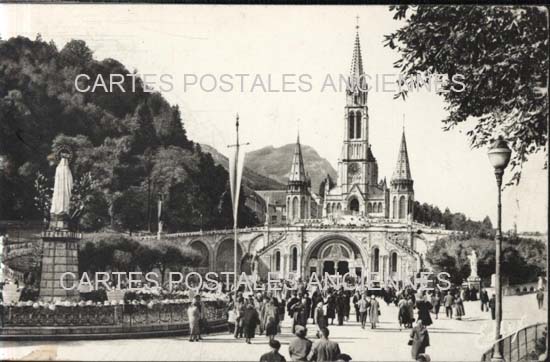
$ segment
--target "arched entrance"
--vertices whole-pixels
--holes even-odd
[[[352,198],[349,202],[349,210],[353,213],[359,213],[359,202],[357,198]]]
[[[215,268],[216,266],[216,272],[229,271],[234,271],[234,241],[231,239],[227,239],[222,241],[217,250]],[[240,245],[237,245],[237,253],[238,263],[240,263],[242,259],[243,254]]]
[[[310,247],[306,250],[304,260],[305,270],[305,274],[308,278],[314,271],[319,277],[326,274],[333,275],[337,274],[342,275],[348,273],[360,276],[362,273],[362,268],[366,266],[360,249],[356,243],[344,236],[335,235],[325,237],[313,242]]]
[[[198,269],[199,272],[207,272],[210,266],[210,257],[208,247],[202,241],[198,240],[194,241],[190,244],[191,248],[197,251],[201,256],[202,257],[197,269]]]

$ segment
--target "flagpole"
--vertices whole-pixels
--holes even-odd
[[[237,229],[238,223],[237,221],[238,217],[238,212],[239,200],[233,200],[235,209],[234,212],[234,279],[235,297],[237,293],[237,281],[238,265],[237,267],[238,259],[238,233]],[[236,119],[236,146],[237,150],[236,154],[239,155],[240,144],[239,143],[239,116],[237,112]],[[236,168],[235,166],[236,171],[239,170],[240,165],[238,164],[239,158],[237,157],[235,161]],[[235,172],[234,176],[237,181],[238,176],[237,175],[238,172]],[[235,187],[240,187],[240,185],[236,185],[238,183],[235,182]],[[235,191],[235,196],[239,193],[236,189]]]
[[[233,167],[230,167],[230,178],[232,195],[233,209],[234,244],[234,287],[236,292],[237,283],[238,267],[238,212],[240,188],[240,171],[243,166],[239,164],[241,143],[239,141],[239,115],[236,113],[236,143],[227,147],[235,148]],[[241,145],[247,145],[250,143],[245,143]],[[243,162],[244,164],[244,157]]]

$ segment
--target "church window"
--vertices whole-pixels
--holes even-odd
[[[306,205],[305,200],[306,199],[302,198],[300,204],[300,219],[305,219],[309,217],[307,213],[306,212]]]
[[[298,267],[298,251],[296,247],[294,247],[292,248],[291,257],[291,271],[297,271]]]
[[[354,130],[355,118],[353,110],[352,112],[349,112],[348,126],[349,134],[349,139],[354,139]]]
[[[393,201],[393,218],[396,219],[398,218],[398,208],[397,197],[394,196]]]
[[[342,210],[342,205],[340,204],[337,205],[337,210],[338,212]]]
[[[298,197],[294,197],[292,200],[292,211],[291,215],[292,219],[296,219],[299,218],[299,210]]]
[[[361,138],[361,125],[362,119],[360,110],[356,112],[355,129],[355,138]]]
[[[401,219],[405,219],[407,215],[407,204],[405,196],[401,196],[399,202],[399,218]]]
[[[370,203],[368,203],[367,210],[368,213],[372,213],[373,211],[372,204]]]
[[[351,211],[355,213],[359,212],[359,200],[358,202],[357,198],[353,198],[350,202],[349,205],[350,212]]]
[[[275,254],[275,269],[276,271],[280,271],[281,269],[281,255],[280,251],[277,251]]]
[[[380,257],[380,253],[378,248],[375,248],[373,251],[373,272],[377,273],[380,272],[380,265],[379,261]]]
[[[395,252],[393,252],[391,256],[391,271],[393,272],[397,272],[397,253]]]

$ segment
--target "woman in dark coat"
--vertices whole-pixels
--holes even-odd
[[[243,319],[243,329],[244,335],[246,339],[246,343],[250,344],[251,342],[250,340],[255,337],[255,332],[256,328],[260,322],[259,315],[254,306],[254,305],[249,302],[244,311],[242,319]]]
[[[433,307],[431,303],[427,301],[428,300],[424,297],[423,299],[419,299],[416,303],[416,307],[418,311],[418,319],[422,321],[423,326],[428,326],[432,324],[433,323],[430,315],[430,311]]]
[[[265,326],[266,336],[268,336],[270,340],[274,339],[275,335],[278,333],[279,317],[277,302],[276,298],[272,298],[268,305],[265,308]]]
[[[333,324],[336,312],[336,297],[334,293],[330,293],[327,299],[327,309],[326,316],[327,324],[329,319],[331,320],[331,324]]]
[[[423,325],[421,320],[418,320],[416,326],[412,330],[410,336],[412,349],[411,347],[411,357],[416,361],[419,354],[425,353],[426,347],[430,346],[429,338],[429,334],[427,328]]]
[[[404,298],[403,298],[399,301],[398,306],[399,309],[398,314],[398,318],[400,326],[404,326],[404,328],[410,328],[412,327],[413,317],[414,316],[410,315],[410,310],[408,304],[408,300]]]

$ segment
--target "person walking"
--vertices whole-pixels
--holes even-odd
[[[319,302],[323,303],[323,297],[318,287],[316,287],[315,290],[312,295],[311,299],[312,303],[311,314],[311,318],[313,319],[313,323],[317,323],[316,318],[316,308],[319,303]]]
[[[320,330],[320,339],[313,345],[312,350],[308,359],[309,361],[322,362],[331,362],[336,361],[340,353],[340,349],[338,343],[329,340],[329,329],[326,327]]]
[[[356,322],[360,322],[360,313],[359,302],[363,299],[361,295],[359,290],[356,290],[352,299],[352,304],[353,302],[356,318]]]
[[[481,311],[488,311],[489,309],[488,305],[489,299],[489,298],[488,294],[486,290],[482,289],[480,293],[480,303]]]
[[[488,303],[491,312],[491,316],[492,320],[495,320],[496,318],[496,295],[494,294],[492,294],[491,298]]]
[[[344,299],[343,297],[344,305],[344,311],[345,321],[349,321],[350,309],[351,295],[349,291],[345,290],[343,291]]]
[[[369,311],[370,317],[371,329],[376,329],[380,314],[380,308],[376,295],[373,295],[370,302]]]
[[[228,333],[230,334],[234,333],[235,329],[236,318],[235,313],[235,298],[231,298],[231,299],[227,307],[227,315],[228,329]]]
[[[539,310],[543,309],[544,301],[544,293],[542,288],[539,288],[536,294],[537,304],[538,302],[538,308]]]
[[[246,343],[251,344],[251,339],[255,338],[255,332],[257,327],[260,322],[259,316],[257,311],[254,307],[253,301],[249,301],[245,308],[242,320],[243,326],[243,331]]]
[[[343,290],[340,290],[337,295],[336,300],[336,311],[338,319],[338,324],[339,326],[343,325],[344,320],[345,316],[345,303],[346,299]]]
[[[274,339],[269,341],[269,345],[271,349],[271,351],[262,355],[260,358],[260,362],[286,362],[286,358],[279,353],[280,345],[281,347],[280,342]]]
[[[292,324],[292,333],[295,333],[295,327],[298,325],[305,326],[307,323],[307,312],[304,304],[301,300],[296,303],[294,303],[291,310],[292,310],[293,323]]]
[[[438,316],[441,304],[440,296],[439,291],[435,291],[431,296],[431,303],[433,307],[433,311],[435,315],[435,319],[438,319]]]
[[[292,296],[288,301],[286,305],[287,311],[290,318],[293,318],[293,307],[296,303],[300,302],[300,298],[298,298],[298,296],[297,291],[293,291],[293,295]]]
[[[421,320],[423,325],[427,327],[433,323],[430,314],[430,310],[432,309],[432,305],[431,303],[427,301],[427,297],[425,295],[420,298],[422,299],[417,300],[416,305],[418,315],[418,319]]]
[[[333,325],[335,316],[336,316],[336,298],[335,293],[331,291],[328,296],[326,304],[327,304],[326,316],[327,322],[328,323],[329,318],[332,326]]]
[[[452,319],[453,317],[453,310],[454,298],[452,294],[448,291],[444,298],[444,302],[446,314],[447,318]]]
[[[290,357],[292,361],[306,361],[311,351],[312,347],[312,342],[306,338],[307,334],[307,330],[305,327],[298,325],[296,327],[295,336],[297,337],[290,341],[289,346],[289,351]]]
[[[370,303],[367,299],[367,295],[365,293],[362,298],[357,302],[357,306],[356,310],[357,310],[360,317],[361,327],[363,329],[365,329],[368,311],[370,307]]]
[[[405,328],[412,328],[413,317],[410,313],[409,303],[409,299],[404,299],[406,298],[402,297],[398,304],[398,319],[400,327],[402,326]]]
[[[315,309],[315,320],[319,330],[320,330],[327,327],[327,320],[324,311],[324,304],[321,300],[317,305]]]
[[[430,346],[429,335],[427,328],[422,324],[422,320],[418,320],[415,326],[412,330],[410,336],[409,344],[411,345],[411,357],[416,361],[419,355],[425,353],[426,348]]]
[[[264,310],[265,326],[265,330],[266,336],[268,336],[270,340],[274,339],[279,330],[279,316],[277,302],[277,298],[273,297],[266,306]]]
[[[463,300],[460,296],[458,294],[454,301],[455,311],[456,314],[455,315],[457,320],[462,320],[462,318],[465,314],[465,308],[464,310]]]
[[[310,318],[312,307],[312,300],[309,296],[309,293],[306,291],[303,295],[302,299],[302,303],[304,306],[304,314],[305,312],[304,319],[305,317],[304,325],[307,325],[308,319]]]
[[[199,307],[197,302],[193,301],[190,305],[187,310],[189,323],[190,335],[189,340],[190,342],[199,341],[200,335],[200,323],[201,315]]]
[[[239,294],[237,301],[234,306],[235,318],[235,327],[234,338],[238,339],[243,337],[243,318],[245,307],[245,303],[244,299],[241,294],[240,296]]]

